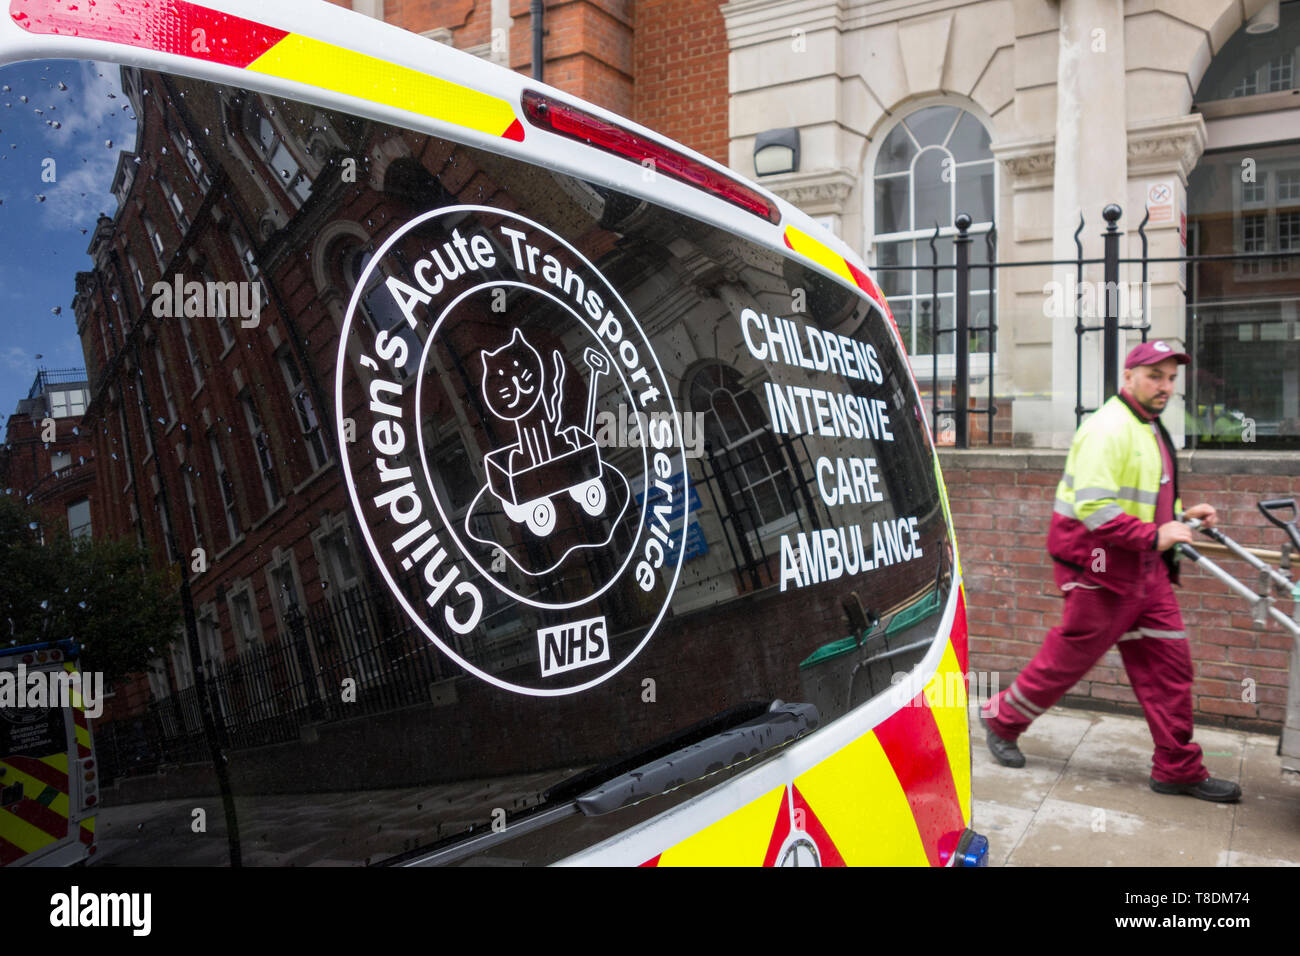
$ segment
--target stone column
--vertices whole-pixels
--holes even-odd
[[[1073,236],[1082,211],[1086,223],[1082,235],[1085,258],[1101,257],[1104,226],[1100,211],[1108,203],[1125,201],[1127,181],[1127,150],[1123,0],[1060,0],[1060,12],[1052,250],[1054,259],[1072,259],[1077,255]],[[1076,375],[1073,300],[1068,295],[1066,313],[1053,318],[1052,357],[1053,400],[1051,446],[1067,448],[1075,429]],[[1094,406],[1101,400],[1101,333],[1093,333],[1084,338],[1083,405]],[[1053,278],[1067,288],[1073,283],[1074,268],[1061,268]],[[1085,273],[1085,279],[1100,280],[1101,266]]]

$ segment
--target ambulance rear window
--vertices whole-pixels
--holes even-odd
[[[102,844],[100,863],[227,862],[226,832],[195,836],[164,779],[179,772],[212,820],[224,813],[204,725],[215,728],[236,805],[245,864],[379,863],[442,846],[572,800],[577,783],[622,772],[768,710],[774,700],[811,705],[822,728],[881,695],[933,645],[954,578],[932,450],[906,360],[878,306],[781,243],[757,244],[726,229],[704,196],[693,216],[654,203],[633,163],[621,190],[531,163],[507,140],[490,150],[256,91],[110,64],[51,60],[2,68],[7,97],[28,98],[5,131],[19,145],[0,168],[0,270],[26,279],[3,286],[5,337],[40,352],[43,334],[73,341],[87,399],[74,435],[93,536],[143,541],[192,605],[194,628],[152,637],[152,664],[119,689],[96,730],[105,817],[172,821],[144,839]],[[502,860],[549,863],[725,780],[741,766],[591,821],[576,815],[493,852]],[[3,399],[14,421],[41,417],[26,386]],[[57,172],[34,199],[28,168],[48,154]]]

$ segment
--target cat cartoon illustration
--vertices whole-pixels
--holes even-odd
[[[483,368],[482,391],[489,410],[499,418],[516,423],[518,444],[510,459],[512,472],[548,462],[572,447],[572,442],[560,429],[560,408],[565,371],[559,351],[553,352],[554,378],[548,393],[544,364],[540,355],[516,328],[511,340],[494,351],[481,350]]]

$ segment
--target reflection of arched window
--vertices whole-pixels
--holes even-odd
[[[972,216],[972,233],[986,232],[992,227],[995,208],[995,166],[988,133],[977,117],[952,105],[926,106],[905,116],[884,135],[873,169],[874,197],[873,246],[876,266],[923,266],[932,263],[930,241],[938,224],[940,237],[935,244],[940,264],[953,264],[954,218],[961,212]],[[935,306],[932,274],[926,270],[882,271],[878,275],[909,352],[920,357],[932,351]],[[952,269],[940,272],[937,302],[940,326],[952,326],[954,302]],[[979,313],[988,309],[987,271],[975,270],[971,272],[972,322],[980,324]],[[988,261],[984,236],[977,236],[971,247],[971,263]],[[940,336],[938,352],[950,353],[955,349],[951,334]]]
[[[737,370],[721,363],[713,363],[698,370],[691,379],[688,391],[688,406],[694,414],[703,416],[704,437],[709,446],[710,462],[723,494],[728,498],[730,513],[740,520],[743,530],[758,530],[777,522],[794,512],[796,507],[792,482],[783,456],[769,427],[769,421],[757,397],[742,385]]]
[[[1283,119],[1296,113],[1295,59],[1300,55],[1300,2],[1281,3],[1276,29],[1256,34],[1244,23],[1216,54],[1194,92],[1195,110],[1206,118],[1210,148],[1200,156],[1187,181],[1187,252],[1200,255],[1262,255],[1257,259],[1201,261],[1192,265],[1187,285],[1193,328],[1188,340],[1193,362],[1185,379],[1186,435],[1190,447],[1241,447],[1243,440],[1256,442],[1255,448],[1291,449],[1300,444],[1300,341],[1295,333],[1295,317],[1300,306],[1300,234],[1300,153],[1295,142],[1296,125]]]
[[[1279,9],[1276,28],[1263,32],[1252,32],[1248,25],[1239,29],[1217,53],[1202,79],[1195,98],[1197,102],[1222,100],[1297,89],[1296,59],[1300,44],[1300,4],[1284,2]]]
[[[417,367],[422,347],[419,335],[411,329],[398,305],[386,285],[386,275],[380,267],[371,272],[360,300],[360,312],[375,332],[387,331],[406,340],[408,347],[407,361],[403,367],[396,369],[396,374],[403,379],[414,373]],[[344,271],[350,294],[371,260],[372,254],[368,251],[357,248],[346,254],[344,260]]]

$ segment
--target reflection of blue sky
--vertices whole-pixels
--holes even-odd
[[[4,421],[26,394],[38,368],[84,367],[85,362],[71,307],[77,273],[93,265],[86,252],[98,213],[115,214],[116,202],[110,191],[120,151],[134,149],[134,114],[120,88],[118,66],[83,61],[55,60],[0,67],[0,421]],[[55,182],[42,180],[45,159],[54,159]]]

